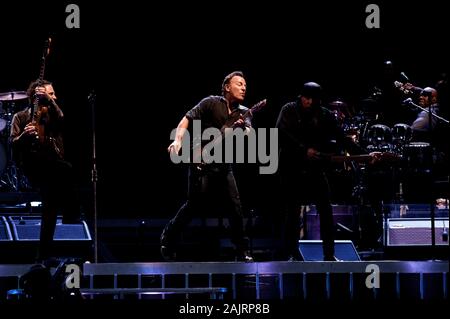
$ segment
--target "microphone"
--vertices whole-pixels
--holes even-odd
[[[403,85],[402,83],[398,81],[394,81],[394,83],[395,87],[401,89]],[[374,87],[377,89],[379,88]]]
[[[409,79],[404,72],[400,72],[400,74],[402,78],[405,82],[409,82]]]
[[[90,102],[94,102],[96,98],[96,94],[94,90],[93,90],[89,93],[88,97],[88,101]]]
[[[413,102],[412,98],[408,98],[402,101],[402,105],[407,105],[412,103]]]

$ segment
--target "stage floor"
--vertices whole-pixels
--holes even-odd
[[[70,260],[61,260],[57,266],[49,267],[54,280],[61,280],[61,294],[76,290],[84,300],[179,300],[272,300],[331,301],[436,300],[448,300],[448,281],[449,261],[379,261],[329,262],[255,262],[251,263],[233,262],[182,262],[70,264]],[[28,272],[33,265],[24,264],[20,265],[0,265],[0,295],[3,301],[20,297],[13,290],[19,288],[20,278]],[[66,274],[73,274],[67,282]]]

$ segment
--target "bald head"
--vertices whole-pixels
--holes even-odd
[[[433,104],[437,103],[437,96],[438,98],[437,90],[428,86],[421,91],[419,100],[419,104],[421,104],[421,106],[430,106],[428,105]]]

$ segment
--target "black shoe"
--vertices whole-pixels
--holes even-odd
[[[288,260],[289,261],[303,261],[303,258],[300,253],[298,249],[299,248],[294,248],[296,249],[292,249],[287,252]]]
[[[160,248],[161,254],[164,260],[167,261],[175,261],[176,259],[176,252],[168,246],[166,246],[162,245]]]
[[[254,262],[254,258],[251,256],[249,252],[245,251],[245,252],[238,253],[236,257],[236,261],[241,262]]]
[[[82,222],[81,218],[63,218],[62,220],[62,224],[80,224]]]
[[[59,266],[62,260],[55,257],[47,257],[45,258],[39,257],[35,259],[35,264],[39,264],[44,266],[48,268],[55,268]]]
[[[333,255],[334,256],[326,256],[324,257],[324,261],[333,261],[338,262],[343,261],[337,258],[337,257]]]
[[[296,257],[298,256],[290,255],[288,258],[288,262],[302,261],[302,258]]]

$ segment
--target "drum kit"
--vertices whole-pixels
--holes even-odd
[[[397,158],[402,159],[402,163],[405,163],[407,168],[418,170],[427,170],[431,164],[432,158],[432,149],[430,144],[425,142],[413,142],[413,131],[410,125],[403,123],[397,123],[391,127],[377,122],[377,117],[363,109],[360,113],[352,114],[351,109],[346,103],[338,100],[330,103],[329,108],[336,117],[342,128],[346,137],[363,147],[369,152],[376,151],[395,154]]]
[[[13,116],[27,101],[28,96],[25,91],[11,91],[4,93],[0,93],[0,190],[17,191],[23,188],[28,188],[29,184],[25,177],[20,174],[12,158],[12,152],[9,141],[9,138]]]
[[[413,132],[410,125],[402,123],[397,123],[391,128],[388,126],[381,124],[375,124],[369,127],[365,141],[366,145],[366,149],[370,151],[376,151],[387,152],[395,154],[398,158],[402,159],[407,169],[411,169],[415,171],[426,171],[431,167],[433,158],[431,145],[426,142],[412,142]]]
[[[357,234],[358,246],[363,247],[377,248],[379,237],[383,238],[381,230],[388,217],[389,212],[382,204],[392,201],[402,204],[406,200],[421,200],[420,193],[426,193],[425,186],[416,184],[427,180],[431,175],[435,155],[431,143],[415,141],[412,127],[405,123],[391,123],[383,122],[382,110],[374,98],[361,101],[357,112],[349,113],[350,108],[343,101],[335,101],[328,104],[328,108],[334,115],[347,139],[353,141],[369,152],[383,152],[379,164],[371,166],[355,162],[348,166],[351,176],[351,198],[357,206],[355,210],[353,234]],[[336,189],[340,191],[345,184],[339,179]],[[336,175],[338,179],[343,176],[340,170]]]

